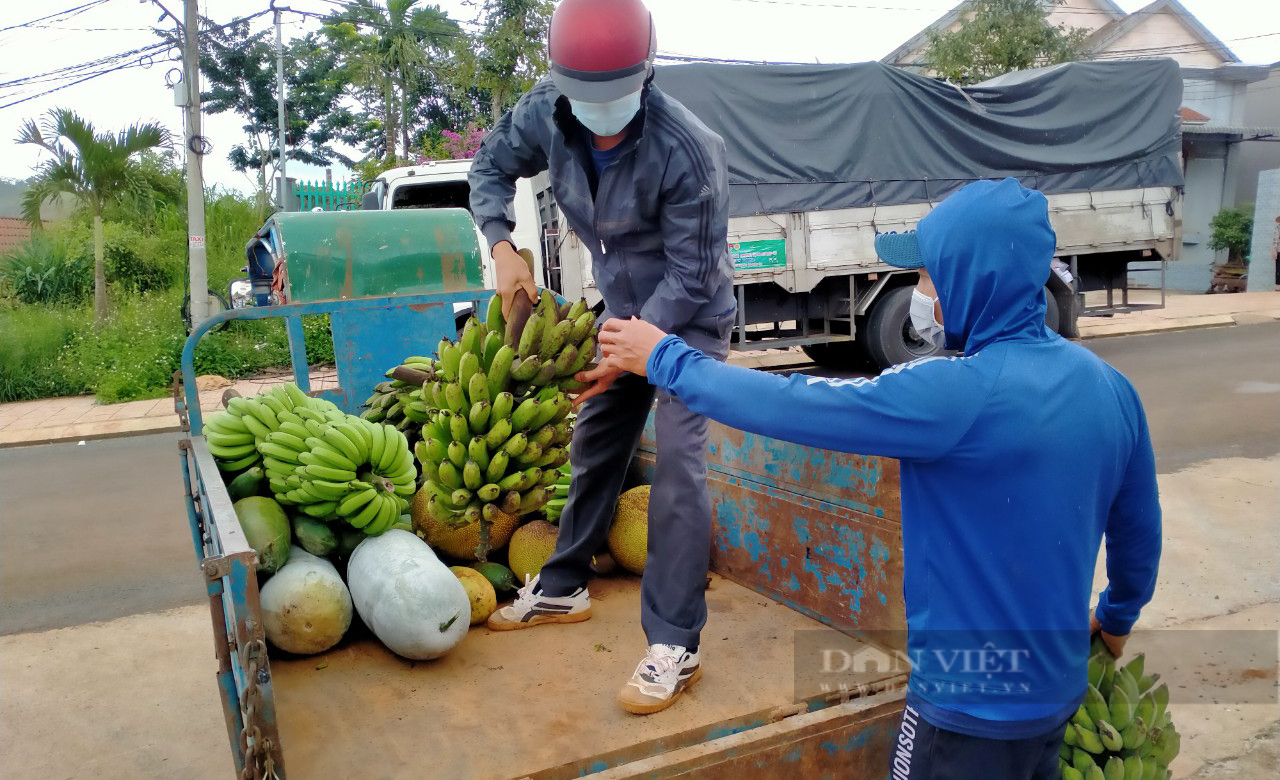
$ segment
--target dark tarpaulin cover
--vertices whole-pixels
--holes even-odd
[[[655,84],[686,106],[726,141],[730,171],[730,209],[733,216],[936,201],[972,180],[1010,176],[1046,193],[1181,185],[1179,106],[1183,94],[1179,66],[1170,58],[1134,61],[1073,63],[1008,75],[964,90],[879,63],[808,66],[692,64],[656,67]]]

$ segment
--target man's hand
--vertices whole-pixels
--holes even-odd
[[[607,362],[622,369],[641,376],[646,376],[649,357],[658,344],[667,334],[655,326],[632,316],[631,320],[611,319],[605,322],[598,338],[602,352]]]
[[[1105,644],[1115,658],[1120,658],[1123,653],[1125,645],[1128,639],[1128,635],[1118,636],[1109,634],[1101,629],[1100,623],[1095,615],[1091,614],[1090,619],[1090,635],[1100,634]]]
[[[531,302],[536,303],[539,298],[537,287],[527,263],[510,242],[504,240],[493,247],[492,254],[495,269],[496,287],[502,301],[504,318],[509,316],[515,295],[522,290],[527,294]]]
[[[575,409],[589,399],[606,391],[625,370],[617,366],[607,357],[595,367],[587,371],[577,373],[574,378],[580,382],[589,383],[588,387],[581,391],[573,400],[573,405]]]

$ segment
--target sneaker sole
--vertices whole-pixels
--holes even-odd
[[[589,606],[588,608],[580,612],[563,615],[538,615],[527,621],[508,621],[504,619],[494,622],[493,617],[499,616],[496,612],[486,623],[487,628],[494,631],[506,631],[521,630],[543,624],[554,623],[562,623],[567,624],[583,622],[591,618],[591,610]]]
[[[701,678],[703,669],[700,665],[689,678],[678,686],[671,697],[663,701],[650,704],[643,704],[626,701],[619,697],[619,703],[624,710],[632,714],[641,715],[653,714],[664,710],[672,706],[682,695],[685,691]]]

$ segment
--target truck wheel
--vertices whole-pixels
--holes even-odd
[[[1057,333],[1059,329],[1061,316],[1060,307],[1056,298],[1051,290],[1047,288],[1045,290],[1047,306],[1046,310],[1045,325],[1050,332]]]
[[[876,301],[867,317],[866,325],[856,333],[860,343],[874,362],[883,370],[897,364],[942,353],[933,344],[921,338],[910,323],[909,308],[913,286],[902,286],[886,292]]]
[[[839,369],[859,368],[867,363],[867,357],[856,341],[839,341],[835,342],[802,345],[801,350],[818,365],[826,368]]]

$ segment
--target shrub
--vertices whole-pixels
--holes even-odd
[[[91,318],[87,309],[40,306],[0,306],[0,402],[79,394],[90,388],[79,366],[68,354],[68,347],[76,333],[88,326]]]
[[[36,231],[29,240],[0,259],[0,284],[5,294],[25,304],[77,304],[90,299],[93,287],[92,253],[86,261],[61,232]]]

